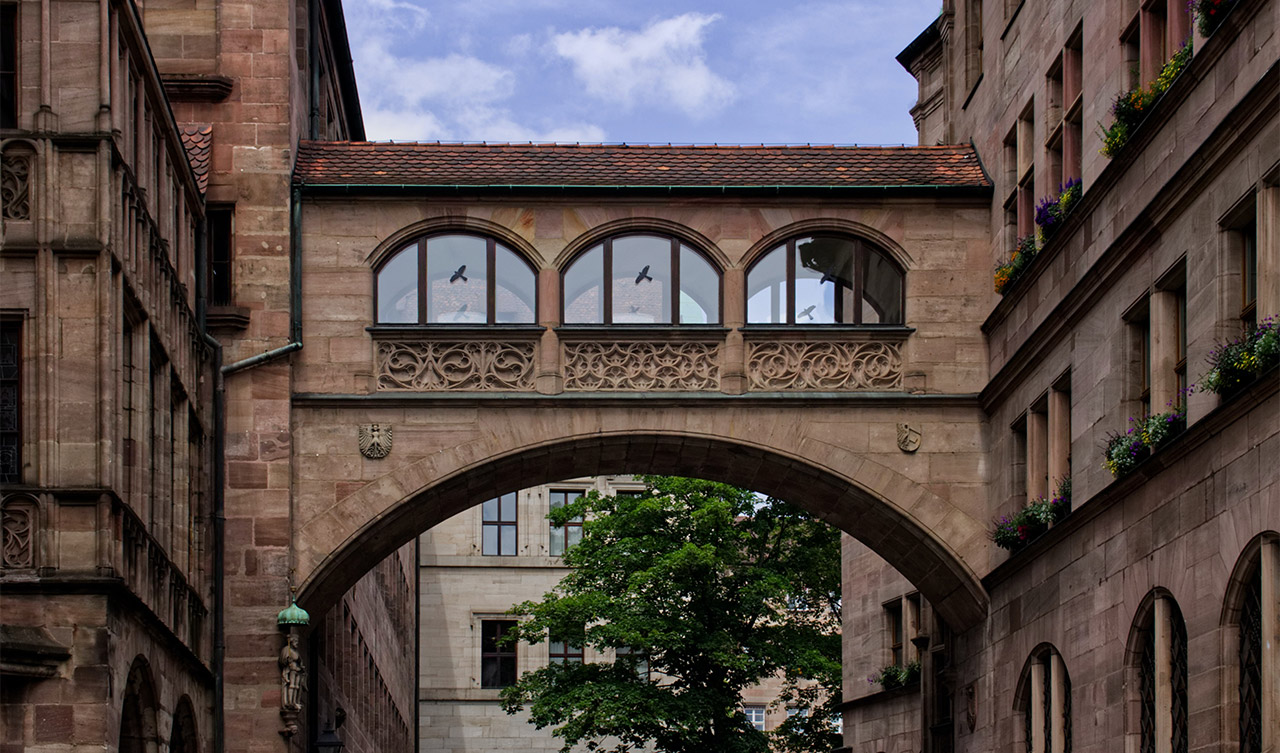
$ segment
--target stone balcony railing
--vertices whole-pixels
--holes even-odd
[[[757,325],[734,329],[715,326],[643,327],[566,326],[551,330],[531,325],[518,327],[374,327],[374,372],[377,391],[426,392],[538,392],[544,394],[594,392],[717,392],[737,394],[748,392],[891,392],[904,390],[902,344],[912,331],[904,327],[806,327]]]

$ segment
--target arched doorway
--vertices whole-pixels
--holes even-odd
[[[156,700],[148,662],[140,656],[133,661],[126,683],[122,706],[119,748],[120,753],[158,753],[158,744],[156,717]]]

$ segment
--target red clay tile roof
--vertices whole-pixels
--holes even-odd
[[[212,126],[207,124],[180,124],[181,137],[187,156],[197,180],[198,187],[202,194],[207,191],[212,137]]]
[[[593,145],[392,143],[305,141],[300,144],[294,179],[307,186],[345,185],[415,187],[568,187],[807,188],[907,187],[911,186],[982,187],[991,186],[971,146],[908,147]]]

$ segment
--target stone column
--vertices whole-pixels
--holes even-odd
[[[559,340],[553,329],[560,324],[561,298],[560,276],[559,271],[553,268],[544,268],[537,272],[538,307],[535,320],[548,329],[542,335],[535,375],[536,388],[538,392],[545,394],[557,394],[563,391],[563,376]]]
[[[1049,664],[1050,678],[1050,689],[1051,695],[1049,708],[1051,716],[1047,722],[1050,726],[1052,750],[1047,753],[1067,753],[1065,743],[1066,718],[1065,713],[1068,689],[1064,662],[1060,654],[1055,652],[1051,655]]]
[[[1177,379],[1175,368],[1178,360],[1179,340],[1179,296],[1175,291],[1157,290],[1151,295],[1149,319],[1151,348],[1150,358],[1151,364],[1150,409],[1152,414],[1163,412],[1168,404],[1173,403],[1177,397]]]
[[[1258,195],[1256,214],[1257,222],[1257,234],[1256,239],[1258,255],[1258,293],[1256,313],[1258,322],[1269,316],[1280,317],[1280,186],[1267,186]]]
[[[1155,665],[1154,688],[1155,692],[1155,753],[1172,753],[1172,655],[1171,651],[1172,639],[1171,609],[1167,597],[1159,596],[1154,603],[1153,628],[1152,640],[1154,641]]]
[[[1070,417],[1070,393],[1052,388],[1048,396],[1048,494],[1053,494],[1060,483],[1070,475],[1070,454],[1071,440]]]
[[[1029,703],[1026,713],[1031,716],[1031,753],[1049,753],[1045,746],[1045,728],[1046,720],[1043,713],[1045,701],[1044,695],[1046,666],[1044,662],[1036,661],[1031,665]]]
[[[1262,543],[1259,560],[1261,594],[1261,630],[1262,642],[1261,675],[1263,682],[1261,702],[1262,750],[1276,750],[1280,743],[1280,648],[1280,609],[1276,596],[1280,592],[1277,577],[1280,572],[1280,541],[1272,539]]]
[[[1029,501],[1047,495],[1048,453],[1048,420],[1044,413],[1030,411],[1027,415],[1027,440],[1026,485],[1027,497]]]

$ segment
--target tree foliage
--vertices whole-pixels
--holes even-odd
[[[538,729],[551,726],[567,750],[581,742],[590,750],[628,751],[640,746],[670,753],[694,752],[752,753],[769,751],[769,736],[753,728],[741,709],[742,690],[776,674],[784,677],[786,690],[779,703],[802,710],[774,732],[775,750],[828,751],[840,744],[830,721],[840,700],[840,533],[789,504],[726,485],[684,478],[643,477],[648,489],[640,495],[603,496],[593,492],[550,513],[553,525],[585,516],[582,540],[563,557],[572,570],[543,600],[520,603],[510,610],[524,618],[511,638],[534,644],[551,639],[591,648],[596,656],[613,657],[618,648],[633,650],[610,661],[556,664],[525,674],[502,694],[504,710],[512,714],[526,707]]]

